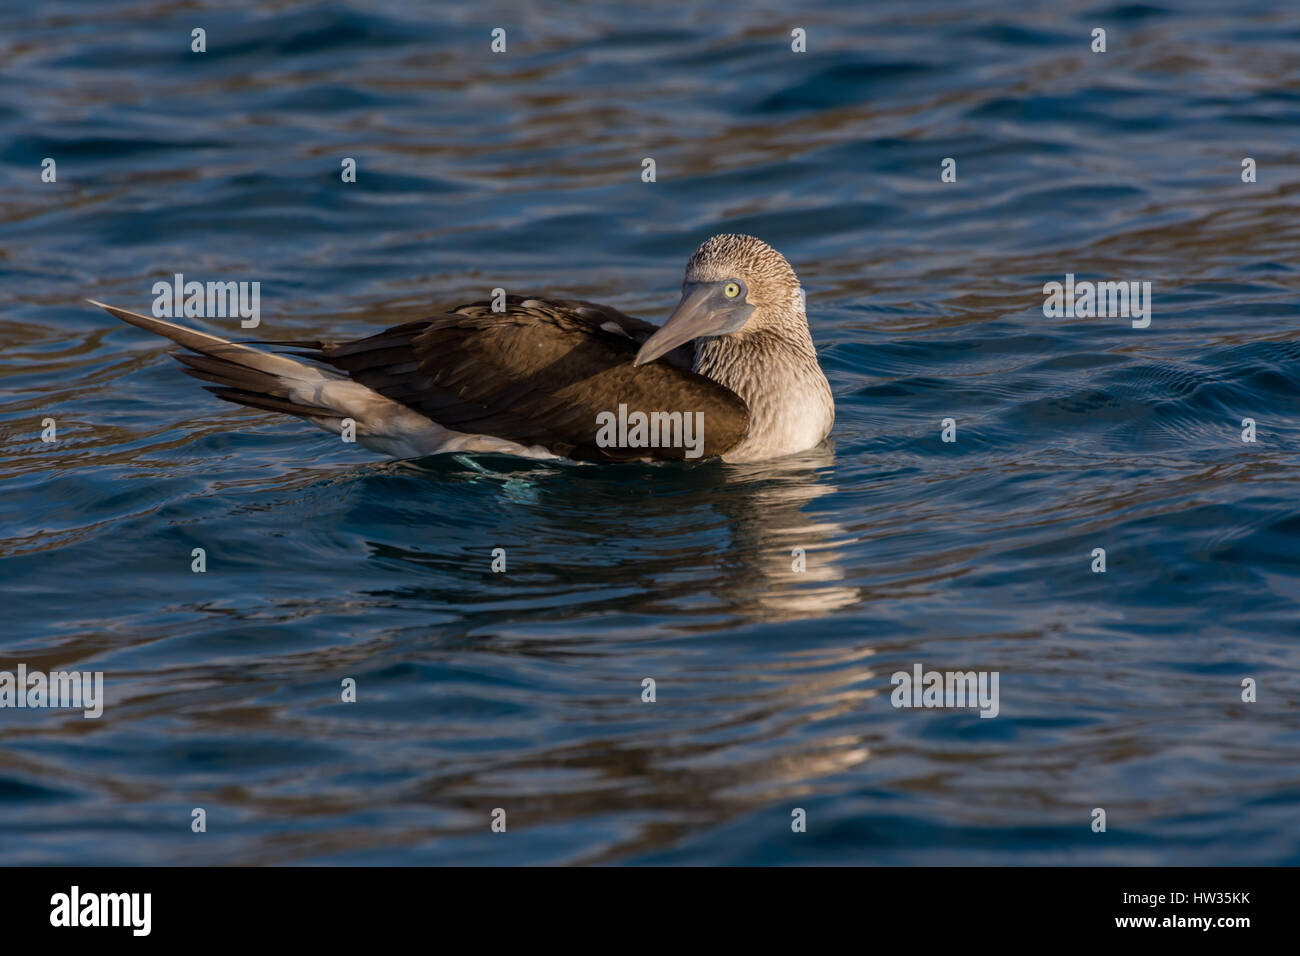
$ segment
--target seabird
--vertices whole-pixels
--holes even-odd
[[[681,302],[662,328],[594,302],[511,295],[497,312],[490,301],[469,303],[353,341],[236,342],[90,300],[120,320],[168,338],[189,351],[172,353],[189,374],[211,383],[207,389],[226,401],[298,416],[339,435],[350,419],[358,444],[395,457],[484,452],[597,461],[720,457],[729,462],[761,461],[813,448],[829,434],[834,418],[833,398],[811,340],[798,279],[783,255],[751,236],[721,235],[705,240],[687,263]],[[702,422],[702,447],[637,444],[635,433],[611,444],[610,415],[635,422],[637,413],[658,418],[660,436],[678,427],[674,412]]]

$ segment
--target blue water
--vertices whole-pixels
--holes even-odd
[[[125,1],[0,4],[0,668],[103,670],[108,703],[99,721],[65,710],[0,710],[0,864],[434,863],[1300,864],[1300,8],[1288,3],[775,3],[634,8],[624,4],[193,3]],[[827,447],[769,465],[582,466],[487,457],[388,462],[297,421],[219,403],[167,359],[165,344],[85,304],[87,296],[147,312],[157,279],[260,281],[263,337],[359,336],[503,288],[593,299],[662,322],[677,300],[685,260],[701,240],[720,231],[754,233],[786,254],[806,285],[813,335],[838,405]],[[1066,276],[1153,283],[1150,328],[1119,318],[1045,318],[1042,285]],[[891,707],[892,673],[923,668],[1000,673],[1000,713]],[[207,53],[189,52],[192,28],[207,30]],[[1107,53],[1090,52],[1092,28],[1107,29]],[[357,183],[340,182],[342,158],[357,159]],[[808,53],[790,51],[792,28],[806,28]],[[496,26],[507,28],[507,53],[488,51]],[[40,182],[42,158],[57,160],[57,183]],[[1256,159],[1258,182],[1241,182],[1242,158]],[[944,157],[957,160],[957,182],[939,181]],[[56,419],[58,442],[41,442],[42,419]],[[238,336],[230,320],[192,323]]]

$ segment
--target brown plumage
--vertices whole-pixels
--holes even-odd
[[[503,312],[493,312],[491,302],[470,302],[427,320],[407,323],[363,339],[342,343],[298,343],[312,350],[303,354],[322,360],[354,380],[456,432],[502,437],[526,446],[540,446],[559,456],[583,460],[684,457],[684,447],[632,449],[596,445],[596,416],[624,404],[632,411],[705,411],[707,424],[703,457],[716,457],[740,442],[747,431],[747,407],[734,393],[689,370],[689,356],[680,351],[671,361],[634,369],[632,362],[639,346],[657,327],[609,308],[578,301],[507,296]]]

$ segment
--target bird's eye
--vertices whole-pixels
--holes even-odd
[[[741,289],[738,283],[733,281],[728,283],[723,287],[724,295],[729,298],[735,298],[740,294]]]

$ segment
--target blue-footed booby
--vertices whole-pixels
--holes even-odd
[[[169,339],[189,351],[172,353],[189,374],[211,383],[207,390],[230,402],[298,416],[337,434],[353,427],[358,444],[395,457],[484,452],[600,461],[720,457],[729,462],[761,461],[813,448],[829,434],[834,416],[833,398],[811,340],[798,278],[782,254],[751,236],[721,235],[706,240],[688,260],[680,303],[662,328],[594,302],[511,295],[503,303],[469,303],[353,341],[236,342],[90,300],[121,320]]]

